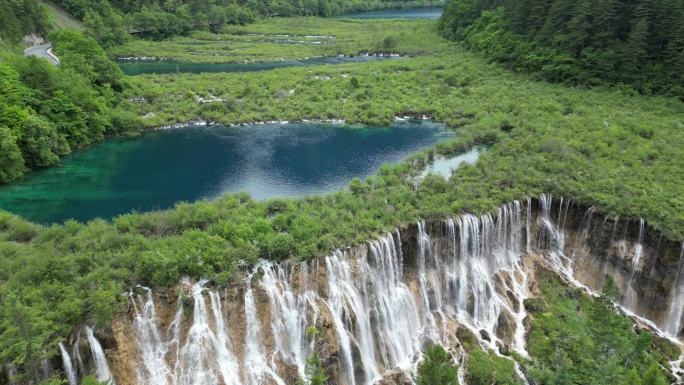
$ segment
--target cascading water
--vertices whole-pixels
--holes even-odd
[[[308,278],[306,264],[300,266],[301,270],[302,290],[300,296],[293,290],[283,267],[269,262],[262,262],[258,269],[264,273],[261,279],[261,285],[265,290],[269,298],[271,311],[271,327],[275,342],[275,352],[279,353],[286,362],[296,365],[300,378],[306,378],[306,360],[309,356],[313,348],[313,340],[307,338],[306,331],[308,325],[315,325],[318,316],[317,295],[307,286]],[[312,311],[311,319],[306,318],[308,309]]]
[[[84,328],[91,351],[96,371],[96,377],[98,381],[108,383],[111,385],[115,385],[115,381],[111,374],[104,352],[99,342],[95,337],[92,329],[88,326],[84,326]]]
[[[418,253],[418,280],[420,289],[422,308],[422,314],[426,321],[428,334],[431,339],[438,340],[440,335],[435,315],[441,315],[443,309],[440,282],[436,274],[439,269],[432,266],[438,264],[439,261],[427,258],[433,255],[430,243],[430,238],[425,229],[425,224],[422,220],[417,222],[418,230],[418,234],[417,239],[419,252]]]
[[[232,383],[233,378],[229,377],[229,369],[217,370],[221,363],[221,356],[219,352],[226,350],[226,346],[221,347],[219,342],[209,324],[208,312],[203,293],[205,289],[206,281],[200,281],[192,287],[191,291],[193,300],[193,323],[188,331],[185,343],[182,347],[179,355],[180,371],[177,381],[178,385],[213,385],[219,383],[219,374],[227,384]]]
[[[384,238],[370,242],[369,247],[370,253],[367,258],[359,260],[359,270],[374,273],[366,275],[366,301],[371,310],[372,323],[377,326],[376,334],[382,357],[382,367],[387,368],[398,368],[404,370],[410,369],[415,358],[420,352],[420,341],[415,335],[415,330],[421,326],[421,317],[414,297],[410,290],[403,282],[403,273],[401,268],[402,258],[391,234],[387,234]]]
[[[134,297],[131,296],[135,311],[135,316],[133,322],[137,344],[140,350],[140,355],[144,364],[139,370],[139,377],[141,381],[141,385],[164,385],[168,383],[169,370],[165,362],[165,358],[168,348],[167,344],[163,340],[157,324],[156,311],[151,290],[143,287],[146,292],[146,300],[142,307],[142,311],[138,311]]]
[[[639,224],[639,232],[638,239],[635,245],[635,249],[632,264],[632,273],[639,271],[640,267],[641,257],[643,249],[643,245],[642,245],[644,234],[644,229],[645,223],[642,217]]]
[[[565,247],[571,201],[543,195],[539,199],[539,210],[535,213],[531,199],[501,206],[495,215],[466,215],[428,224],[418,220],[414,233],[392,232],[358,247],[335,251],[329,256],[309,263],[281,264],[261,260],[248,276],[245,284],[226,292],[225,298],[205,287],[205,280],[194,284],[184,281],[180,288],[176,312],[171,322],[163,322],[157,314],[152,291],[146,288],[144,297],[131,294],[134,311],[133,328],[139,359],[137,365],[139,385],[282,385],[306,377],[306,360],[314,351],[314,342],[306,330],[313,325],[331,342],[325,345],[325,354],[335,358],[325,364],[335,366],[336,383],[342,385],[371,385],[391,370],[413,371],[427,342],[444,344],[463,360],[464,353],[454,340],[456,327],[464,327],[472,331],[484,347],[500,351],[507,347],[527,356],[524,321],[527,314],[523,303],[530,295],[530,262],[524,255],[533,254],[577,285],[574,268],[586,254],[595,210],[591,208],[583,215],[582,224],[566,254]],[[679,331],[684,311],[684,277],[679,277],[673,286],[665,329],[674,335]],[[678,275],[684,275],[684,244]],[[635,258],[641,258],[643,251],[634,246]],[[636,245],[643,243],[643,223]],[[231,303],[229,314],[223,308],[223,303]]]
[[[641,269],[641,257],[643,250],[642,241],[643,243],[644,229],[645,223],[643,219],[640,219],[639,226],[638,238],[634,246],[634,253],[632,259],[631,267],[628,279],[628,285],[623,302],[628,309],[632,309],[636,308],[637,298],[636,288],[637,282],[636,282]]]
[[[218,369],[225,385],[235,385],[239,384],[239,369],[237,364],[237,360],[234,354],[232,344],[228,335],[228,326],[224,319],[220,297],[217,292],[213,291],[209,293],[216,332],[216,337],[213,341],[215,346]]]
[[[261,339],[262,335],[261,326],[257,313],[253,290],[251,283],[253,275],[249,275],[247,279],[248,285],[247,291],[245,297],[245,316],[246,320],[244,372],[245,372],[245,383],[248,385],[261,385],[266,383],[270,380],[279,385],[285,385],[285,383],[271,366],[261,343]]]
[[[671,295],[672,299],[668,311],[666,319],[665,331],[675,338],[679,335],[682,327],[682,318],[684,314],[684,279],[683,275],[684,251],[684,241],[682,245],[678,264],[677,277],[676,281],[674,283]]]
[[[78,381],[76,373],[73,367],[71,358],[64,345],[60,342],[58,345],[62,358],[63,365],[64,369],[69,385],[77,385]]]
[[[80,372],[82,376],[85,372],[85,369],[80,349],[81,339],[81,332],[77,333],[76,341],[72,349],[72,355],[75,359],[76,365],[77,378]]]
[[[218,292],[210,291],[211,311],[207,308],[204,296],[206,281],[201,281],[191,287],[191,294],[193,302],[193,319],[184,341],[181,341],[184,304],[181,296],[178,301],[178,308],[169,328],[168,340],[160,329],[152,293],[150,289],[142,287],[146,292],[142,310],[138,310],[137,298],[131,294],[135,314],[133,324],[137,346],[141,360],[137,369],[139,383],[143,385],[158,385],[171,384],[186,385],[218,384],[220,379],[222,384],[227,385],[240,384],[240,373],[228,333],[229,327],[224,317]],[[209,313],[211,312],[214,328],[211,327]],[[174,364],[169,366],[169,359]]]
[[[340,252],[326,258],[326,269],[328,276],[329,295],[328,303],[340,340],[344,342],[341,348],[346,361],[349,384],[371,384],[378,378],[379,374],[375,351],[375,347],[371,327],[369,310],[360,290],[365,290],[365,285],[359,288],[355,285],[356,281],[352,274],[352,261]],[[361,363],[363,377],[359,379],[355,378],[354,367],[356,362]],[[360,277],[364,282],[368,282],[367,277]],[[352,355],[357,352],[357,356]]]

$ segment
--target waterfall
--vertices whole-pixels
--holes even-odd
[[[632,260],[631,268],[627,283],[627,287],[623,303],[629,310],[636,308],[638,300],[637,296],[636,287],[638,275],[641,269],[641,257],[643,249],[643,245],[642,245],[644,233],[644,228],[645,224],[643,219],[640,219],[638,237],[634,247],[634,254]],[[626,243],[625,248],[626,250]]]
[[[178,357],[178,362],[180,366],[180,372],[178,376],[177,383],[181,385],[214,385],[219,383],[219,378],[223,379],[223,383],[229,385],[238,380],[234,360],[228,348],[228,340],[225,330],[225,325],[222,321],[222,314],[217,306],[213,317],[218,320],[216,328],[221,330],[219,339],[210,327],[208,312],[204,295],[206,281],[202,280],[194,285],[191,290],[193,301],[193,322],[187,333],[186,342],[182,347]]]
[[[301,278],[304,282],[302,291],[299,295],[293,290],[283,267],[269,262],[263,262],[256,268],[263,272],[261,284],[269,298],[271,313],[271,330],[275,340],[275,349],[287,363],[296,365],[299,377],[306,378],[306,361],[313,348],[313,341],[309,341],[306,334],[307,326],[315,324],[318,316],[317,297],[315,293],[307,287],[308,276],[306,272],[306,264],[301,265]],[[307,310],[311,310],[313,314],[312,319],[307,319]]]
[[[233,352],[233,347],[227,332],[230,329],[224,319],[223,312],[221,308],[221,302],[219,294],[215,291],[209,292],[216,332],[216,337],[214,341],[215,345],[218,368],[225,385],[239,385],[239,369],[237,365],[237,360]]]
[[[632,274],[640,270],[640,262],[642,253],[643,245],[642,245],[644,233],[644,226],[645,224],[643,218],[641,218],[639,228],[638,239],[635,245],[634,257],[632,261]]]
[[[77,333],[76,341],[72,349],[72,356],[75,357],[77,373],[77,375],[79,371],[83,376],[85,372],[85,369],[83,361],[80,350],[81,338],[81,332]]]
[[[565,245],[565,234],[552,219],[551,215],[551,211],[553,199],[549,194],[541,194],[539,199],[541,208],[540,214],[538,217],[538,224],[539,228],[538,237],[538,247],[543,250],[547,250],[546,257],[555,269],[569,276],[572,276],[570,259],[566,258],[563,252]]]
[[[229,327],[224,317],[218,292],[208,291],[211,304],[210,312],[204,296],[206,281],[200,281],[191,287],[190,291],[193,304],[192,323],[183,342],[182,337],[182,328],[184,309],[183,295],[179,295],[176,313],[169,327],[169,338],[161,331],[152,292],[149,288],[139,287],[146,292],[140,311],[137,302],[143,300],[129,293],[135,314],[133,321],[136,343],[141,359],[137,368],[139,383],[145,385],[207,385],[219,383],[219,377],[224,385],[240,385],[240,372],[228,333]],[[169,358],[174,364],[172,368],[168,363]],[[210,319],[215,326],[212,330]]]
[[[115,383],[114,379],[111,374],[104,352],[99,342],[95,337],[92,329],[88,326],[84,326],[84,327],[95,365],[96,373],[96,377],[98,381],[107,383],[114,385]]]
[[[424,221],[421,220],[417,222],[418,232],[417,240],[419,249],[418,256],[418,277],[422,302],[422,314],[427,324],[427,328],[428,336],[433,340],[438,340],[440,334],[435,315],[442,313],[442,303],[441,290],[439,278],[435,272],[439,270],[435,267],[440,263],[435,259],[427,259],[433,255],[430,243],[430,238],[426,231]]]
[[[165,361],[165,357],[168,349],[167,345],[164,341],[158,327],[155,305],[153,300],[152,291],[148,288],[141,287],[146,291],[146,300],[143,305],[141,313],[138,311],[134,297],[130,294],[135,311],[135,316],[133,322],[136,338],[136,342],[140,350],[140,354],[143,364],[138,374],[141,385],[164,385],[168,384],[169,369]]]
[[[285,385],[285,383],[271,366],[262,345],[262,336],[261,325],[258,316],[251,282],[254,274],[250,274],[247,279],[248,288],[245,297],[245,314],[246,322],[245,345],[245,362],[244,364],[245,378],[247,385],[260,385],[266,383],[269,378],[279,385]]]
[[[359,289],[365,289],[365,286],[360,284],[366,283],[369,277],[365,276],[358,277],[364,281],[356,281],[352,274],[351,260],[344,255],[338,252],[326,258],[326,267],[328,279],[329,295],[328,302],[330,311],[335,323],[335,327],[340,338],[343,352],[347,366],[349,384],[359,383],[364,384],[371,384],[377,380],[379,373],[376,359],[375,348],[370,321],[370,315],[362,294]],[[361,362],[364,376],[360,381],[356,379],[353,367],[355,362]],[[354,352],[358,351],[358,356],[352,359],[354,347]],[[362,287],[357,287],[357,283]]]
[[[593,219],[596,209],[588,208],[566,256],[565,251],[568,219],[572,201],[543,194],[539,198],[539,211],[532,210],[533,199],[501,205],[495,213],[478,216],[467,214],[428,223],[419,219],[407,230],[386,233],[357,247],[337,250],[324,258],[300,263],[261,261],[247,274],[246,281],[226,289],[223,297],[203,280],[195,283],[183,280],[179,286],[175,315],[168,322],[158,317],[153,291],[145,287],[142,295],[128,294],[131,299],[139,383],[143,385],[285,385],[307,377],[307,359],[314,351],[314,342],[307,329],[314,326],[322,332],[324,362],[334,367],[337,378],[331,379],[340,385],[373,385],[391,370],[413,372],[420,361],[422,348],[429,343],[441,343],[467,364],[454,332],[459,326],[471,330],[483,348],[491,348],[498,354],[508,349],[527,357],[524,320],[527,316],[524,303],[529,296],[534,262],[552,268],[577,286],[589,289],[580,282],[583,264],[589,261],[591,231],[601,225]],[[665,329],[673,336],[680,330],[684,311],[684,243],[676,279],[673,283]],[[105,358],[90,329],[85,329],[94,357]],[[98,378],[110,378],[109,371],[98,364]],[[645,223],[641,221],[637,246],[643,243]],[[635,246],[635,259],[641,258],[642,251]]]
[[[684,241],[682,245],[678,264],[677,277],[673,284],[673,288],[671,294],[671,300],[666,319],[665,331],[675,338],[678,336],[682,326],[681,324],[684,313],[684,279],[682,266],[684,262]]]
[[[378,240],[371,241],[369,245],[370,253],[367,258],[359,260],[359,272],[367,272],[363,278],[367,288],[364,301],[370,310],[372,316],[372,324],[376,325],[373,338],[377,340],[375,345],[380,348],[383,368],[398,368],[404,370],[408,370],[419,353],[421,347],[420,340],[416,338],[415,331],[421,324],[421,316],[413,295],[408,287],[402,282],[402,273],[399,263],[400,257],[392,235],[388,234]]]
[[[180,290],[178,295],[176,312],[173,320],[169,328],[169,332],[171,332],[171,339],[168,343],[169,349],[171,349],[175,352],[173,373],[172,380],[172,385],[177,385],[180,374],[181,368],[180,351],[181,353],[181,333],[184,309],[183,300],[184,291]],[[180,284],[185,285],[188,283],[185,279],[182,279]]]
[[[61,342],[58,345],[62,358],[64,370],[68,381],[69,385],[77,385],[78,383],[77,376],[72,364],[72,360],[64,346]]]

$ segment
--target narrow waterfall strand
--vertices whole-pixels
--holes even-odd
[[[78,381],[76,373],[72,364],[72,360],[64,346],[61,342],[58,345],[61,355],[65,372],[69,385],[78,385]]]

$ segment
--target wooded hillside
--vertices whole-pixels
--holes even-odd
[[[684,0],[453,0],[448,5],[440,22],[441,31],[451,39],[463,40],[470,47],[483,52],[489,57],[519,71],[538,73],[547,80],[584,85],[629,85],[643,93],[657,93],[684,97]]]

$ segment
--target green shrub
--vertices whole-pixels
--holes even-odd
[[[439,345],[430,345],[425,349],[423,361],[419,364],[417,373],[416,384],[419,385],[458,385],[458,369],[456,365],[452,363],[452,357]]]

